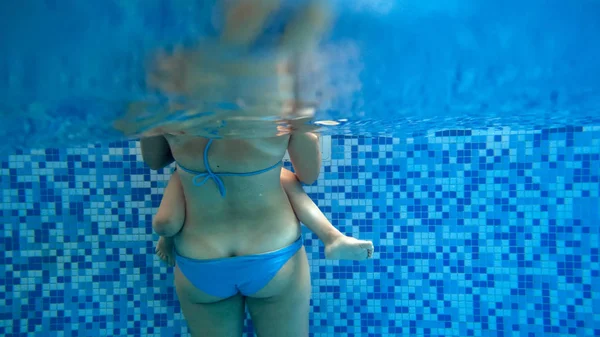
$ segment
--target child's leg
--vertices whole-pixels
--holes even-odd
[[[173,236],[179,232],[183,226],[185,218],[185,198],[182,185],[177,170],[172,175],[168,184],[165,189],[161,203],[153,220],[153,229],[158,235],[168,237]]]
[[[341,236],[340,236],[325,247],[325,255],[327,259],[344,260],[363,260],[372,258],[374,247],[372,242],[370,241],[359,240],[342,234]]]
[[[161,236],[158,241],[156,248],[156,252],[157,256],[169,266],[174,268],[175,264],[174,243],[174,237],[167,237]]]
[[[185,219],[185,197],[178,173],[174,172],[166,188],[157,213],[154,218],[153,223],[153,228],[155,232],[161,236],[156,247],[156,254],[170,266],[174,266],[175,262],[174,249],[174,243],[173,236],[181,230]]]
[[[281,175],[281,179],[282,185],[299,220],[314,233],[318,236],[325,246],[325,254],[327,259],[337,259],[360,260],[371,258],[373,253],[374,248],[372,242],[360,240],[347,236],[338,231],[328,220],[313,201],[307,195],[294,174],[283,168]]]

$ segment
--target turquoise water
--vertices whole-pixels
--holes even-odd
[[[346,2],[329,1],[336,16],[332,30],[325,35],[317,52],[306,60],[300,81],[300,99],[309,103],[320,96],[315,120],[349,121],[341,127],[323,129],[324,133],[408,135],[444,128],[483,129],[506,126],[523,128],[564,126],[569,124],[596,125],[599,117],[598,100],[600,67],[596,61],[600,55],[597,39],[599,7],[596,1],[565,2],[559,1],[417,1],[355,0]],[[1,2],[2,31],[0,65],[0,111],[5,122],[0,135],[11,140],[2,146],[2,154],[18,148],[62,146],[121,139],[125,136],[112,129],[112,122],[122,116],[131,102],[145,102],[149,115],[158,114],[166,105],[166,95],[147,89],[148,62],[158,50],[180,45],[189,48],[201,48],[221,32],[222,21],[211,19],[223,11],[214,1],[183,1],[177,4],[160,0],[151,0],[143,3],[112,1],[85,4],[75,1],[24,1],[17,4]],[[263,59],[274,52],[273,38],[278,36],[300,2],[283,2],[283,10],[270,20],[264,33],[250,51],[249,56]],[[232,100],[223,102],[203,100],[209,112],[223,103],[236,105]],[[198,97],[185,97],[195,107]],[[247,92],[253,85],[232,92]],[[229,89],[216,93],[222,96],[233,91]],[[274,132],[269,127],[264,133]],[[264,87],[271,88],[268,80]]]

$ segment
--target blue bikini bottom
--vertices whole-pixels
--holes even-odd
[[[253,295],[268,284],[285,264],[303,245],[301,236],[295,242],[288,246],[275,251],[260,254],[216,259],[193,259],[184,257],[177,254],[176,259],[177,265],[182,273],[194,286],[208,294],[222,298],[227,298],[240,293],[245,296]]]

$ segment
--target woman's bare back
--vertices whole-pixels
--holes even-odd
[[[221,176],[227,194],[222,197],[216,182],[209,178],[202,186],[195,186],[193,182],[195,175],[178,169],[186,200],[186,214],[183,229],[175,238],[175,243],[178,253],[186,257],[200,259],[219,258],[260,253],[277,249],[291,244],[300,234],[299,224],[280,182],[280,165],[266,172],[250,176]],[[213,140],[208,152],[208,160],[210,168],[214,173],[245,173],[258,171],[272,166],[282,160],[288,146],[289,135],[267,138],[238,140],[231,139]],[[166,137],[170,145],[173,156],[179,165],[194,171],[207,172],[207,168],[203,158],[205,149],[209,141],[205,138],[170,135]]]

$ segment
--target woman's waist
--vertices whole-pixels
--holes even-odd
[[[288,246],[298,239],[301,233],[300,223],[294,218],[266,219],[261,223],[253,223],[245,221],[234,223],[201,223],[193,225],[187,222],[182,230],[175,238],[175,244],[178,254],[185,257],[197,259],[212,259],[259,254],[279,249]]]
[[[253,226],[258,223],[262,223],[266,220],[278,221],[280,219],[288,219],[296,216],[285,192],[279,187],[274,191],[270,191],[262,193],[250,192],[245,193],[238,191],[225,197],[210,192],[203,195],[185,195],[186,221],[191,223],[195,226],[201,226],[205,224],[218,224],[229,225],[237,227],[242,226]]]

